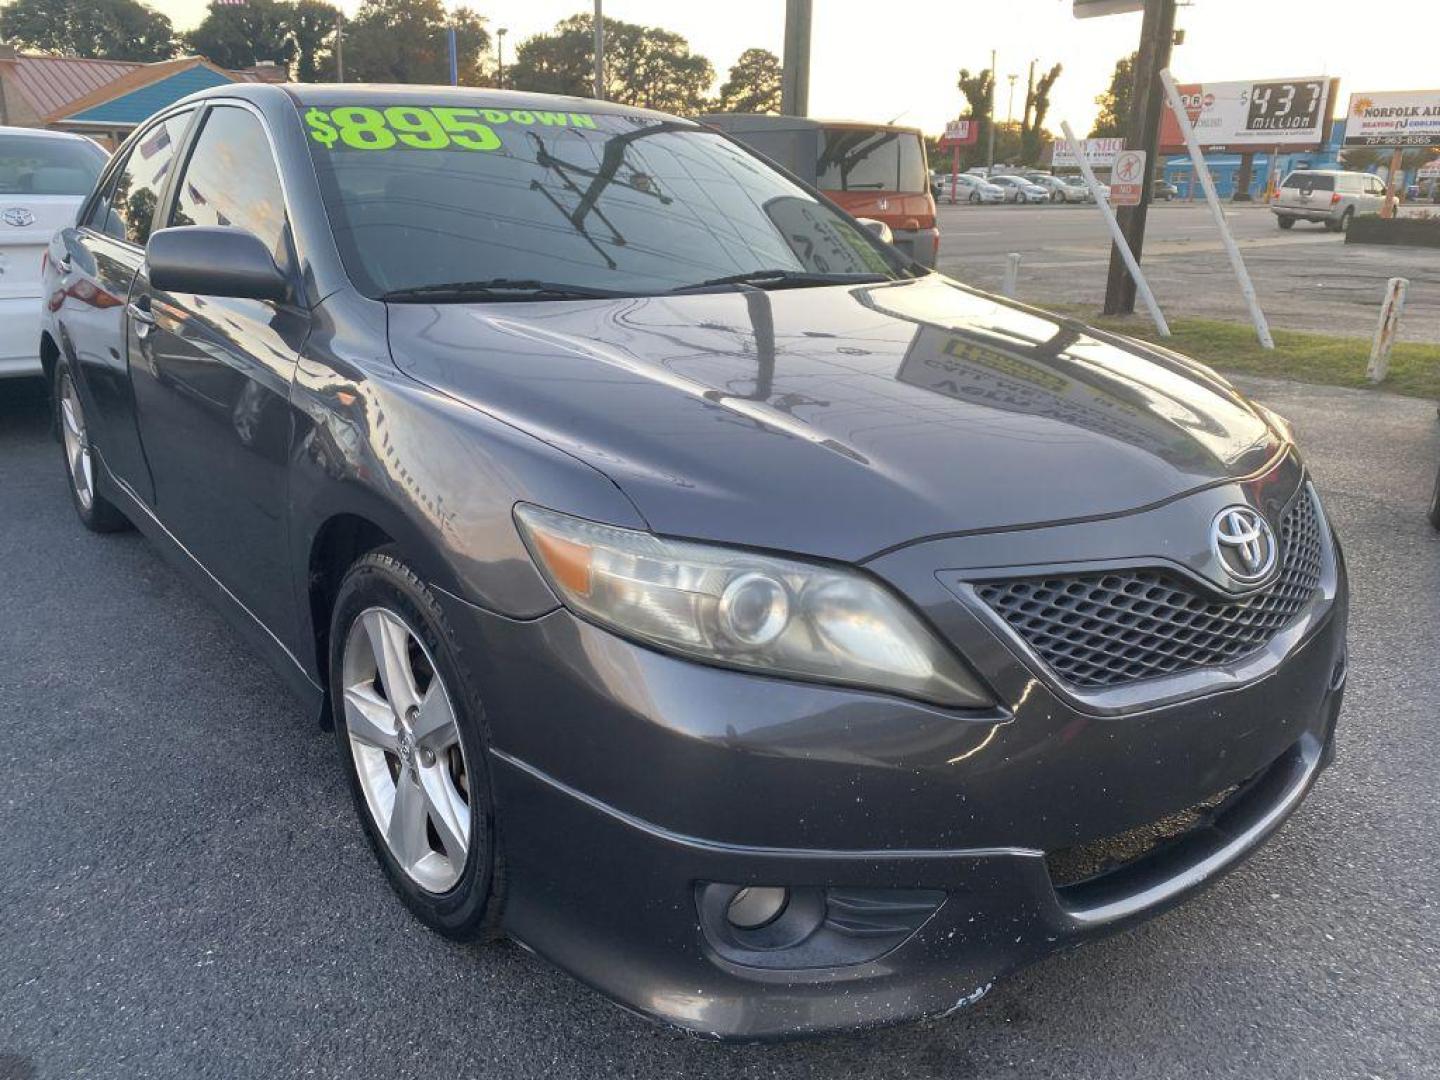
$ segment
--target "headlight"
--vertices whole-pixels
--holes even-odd
[[[761,555],[723,547],[665,540],[648,533],[609,526],[522,504],[515,511],[521,532],[538,566],[569,608],[621,634],[670,651],[724,665],[805,679],[886,690],[952,707],[985,707],[993,702],[974,677],[914,614],[885,588],[860,572]]]

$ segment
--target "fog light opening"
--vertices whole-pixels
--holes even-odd
[[[741,887],[727,904],[726,913],[727,920],[736,930],[753,931],[772,924],[784,914],[788,906],[790,897],[788,889],[783,887]]]

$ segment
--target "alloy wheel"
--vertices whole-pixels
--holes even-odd
[[[419,887],[431,893],[446,893],[460,881],[468,855],[471,828],[470,775],[452,702],[428,649],[400,615],[386,608],[373,607],[362,612],[349,628],[343,656],[342,683],[348,740],[362,790],[378,832],[394,860]]]
[[[94,485],[92,460],[83,411],[73,380],[67,370],[60,375],[60,403],[62,438],[69,470],[76,495],[83,509],[90,510],[94,499]]]

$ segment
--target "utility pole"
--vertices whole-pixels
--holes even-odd
[[[988,146],[987,157],[988,163],[987,176],[993,174],[995,162],[995,114],[997,55],[996,51],[992,49],[991,81],[988,108]]]
[[[604,34],[602,4],[602,0],[594,0],[593,32],[594,36],[594,59],[593,82],[594,97],[598,100],[603,100],[605,96],[604,89]]]
[[[813,0],[786,0],[786,21],[785,25],[782,73],[782,114],[803,117],[809,114],[808,104],[810,73],[810,55]]]
[[[337,68],[337,82],[345,83],[344,60],[344,12],[337,9],[336,22],[336,39],[335,52]]]
[[[497,88],[504,89],[504,71],[503,48],[503,41],[508,31],[507,28],[502,27],[497,29],[496,33],[497,53]]]
[[[1015,89],[1016,83],[1018,79],[1018,74],[1011,74],[1007,76],[1009,84],[1009,92],[1007,110],[1007,126],[1013,125],[1013,108]]]
[[[1167,104],[1159,73],[1169,67],[1174,35],[1176,0],[1145,0],[1141,39],[1135,66],[1135,82],[1126,141],[1127,149],[1144,149],[1147,157],[1147,170],[1153,169],[1157,159],[1160,123]],[[1136,298],[1136,285],[1118,248],[1112,247],[1104,311],[1108,315],[1134,313]],[[1117,216],[1120,227],[1138,264],[1142,257],[1144,235],[1153,186],[1148,175],[1142,186],[1139,206],[1117,208]]]

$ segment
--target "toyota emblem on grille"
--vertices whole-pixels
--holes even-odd
[[[1211,528],[1211,547],[1231,577],[1242,583],[1254,583],[1266,577],[1274,567],[1277,557],[1277,544],[1271,527],[1262,515],[1251,507],[1238,505],[1225,508],[1215,518]]]
[[[27,227],[34,224],[35,220],[33,213],[28,208],[18,207],[12,207],[4,210],[0,216],[6,224],[15,227]]]

